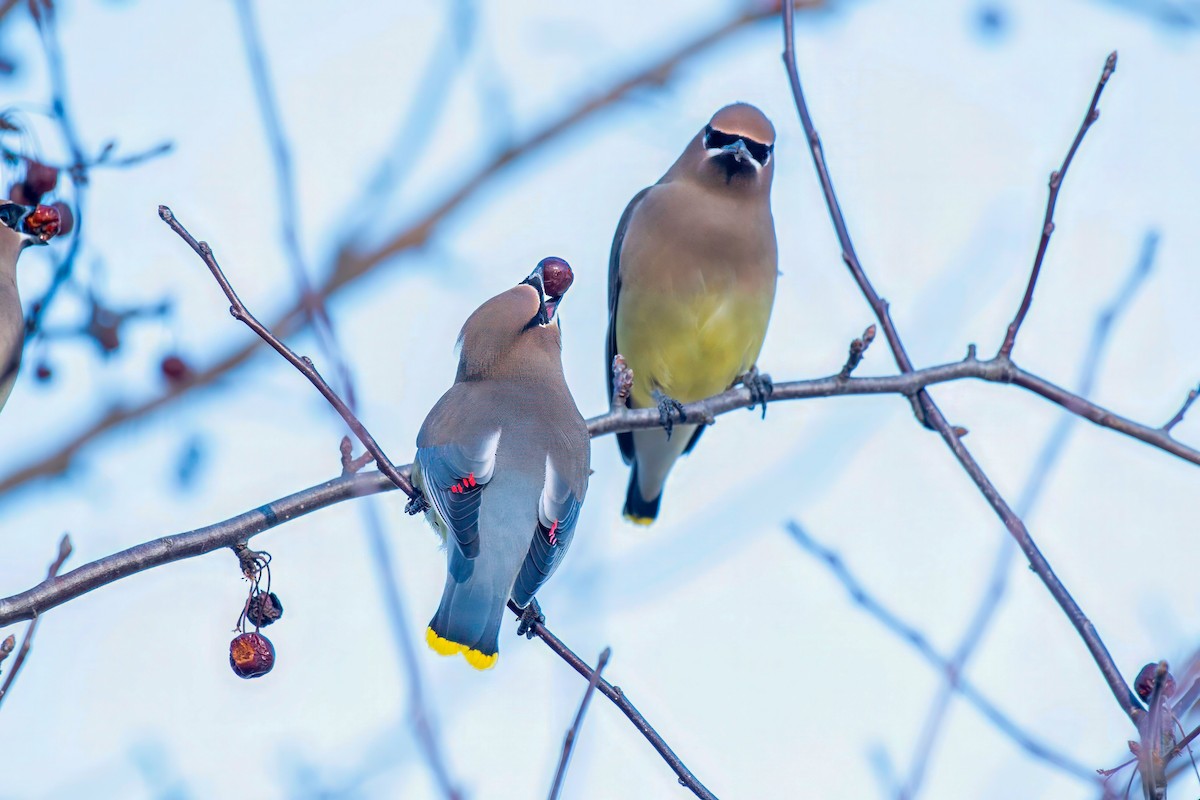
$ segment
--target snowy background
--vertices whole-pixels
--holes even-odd
[[[801,74],[859,254],[919,366],[961,358],[970,341],[991,356],[1023,292],[1041,225],[1048,173],[1062,161],[1110,49],[1121,53],[1100,114],[1065,183],[1046,267],[1015,354],[1021,365],[1062,385],[1074,385],[1094,318],[1125,282],[1149,230],[1161,233],[1152,273],[1116,327],[1094,394],[1099,403],[1150,425],[1167,421],[1199,376],[1200,13],[1177,4],[1023,0],[855,1],[797,15]],[[904,399],[887,396],[792,403],[722,417],[668,483],[661,522],[647,531],[619,518],[627,475],[611,438],[593,442],[594,475],[571,555],[540,596],[551,628],[588,661],[612,646],[606,677],[622,687],[697,776],[720,797],[886,797],[890,770],[903,780],[940,675],[854,603],[829,572],[786,533],[789,519],[838,552],[877,597],[951,653],[987,580],[1003,529],[938,437],[917,426]],[[286,617],[268,631],[279,657],[271,676],[242,682],[229,671],[226,646],[247,589],[227,551],[166,566],[101,589],[45,615],[29,660],[0,714],[0,797],[437,797],[408,723],[407,674],[392,638],[360,505],[378,503],[414,635],[421,633],[440,596],[445,564],[436,539],[395,494],[325,509],[252,540],[270,553]],[[329,307],[356,379],[361,417],[394,459],[408,461],[421,418],[454,377],[453,339],[468,313],[552,253],[571,262],[577,281],[562,309],[566,375],[585,417],[604,411],[605,282],[611,233],[628,198],[657,179],[715,108],[738,99],[761,106],[779,129],[774,194],[782,277],[761,365],[778,380],[827,375],[841,368],[847,344],[873,319],[841,262],[780,61],[781,27],[774,18],[748,26],[685,64],[663,87],[639,90],[502,173],[437,227],[426,247],[405,253],[333,296]],[[90,340],[36,343],[0,422],[0,476],[34,461],[114,406],[163,392],[159,360],[172,352],[203,368],[249,339],[201,263],[155,215],[162,202],[215,251],[249,308],[267,320],[294,304],[295,289],[280,241],[275,179],[233,4],[71,1],[58,9],[71,115],[92,152],[112,137],[128,153],[171,140],[173,153],[127,170],[93,170],[79,276],[118,307],[173,299],[172,316],[129,327],[119,352],[103,360]],[[317,280],[349,230],[371,247],[429,208],[505,145],[738,12],[736,2],[477,3],[465,4],[361,2],[348,6],[269,0],[255,6],[295,164],[302,248]],[[336,475],[341,423],[300,375],[263,350],[243,368],[80,451],[66,475],[0,495],[0,596],[38,583],[64,530],[76,545],[68,569],[149,539],[210,524]],[[1028,524],[1056,571],[1098,628],[1128,681],[1147,660],[1181,661],[1198,646],[1197,474],[1190,464],[1081,421]],[[585,683],[540,643],[516,640],[507,621],[498,668],[483,674],[417,646],[421,673],[454,779],[472,799],[543,797]],[[1089,767],[1115,767],[1134,734],[1080,641],[1035,575],[1014,562],[1008,596],[967,675],[1019,723]],[[958,700],[923,785],[925,798],[1094,798],[1096,791],[1030,757]],[[1014,387],[960,382],[932,392],[1001,491],[1014,500],[1061,409]],[[566,798],[685,797],[673,774],[610,702],[595,699],[567,777]],[[20,108],[45,159],[70,160],[47,109],[46,61],[28,11],[18,7],[3,24],[0,44],[20,69],[0,84],[0,105]],[[27,301],[42,292],[63,243],[22,261],[20,286]],[[382,158],[398,158],[400,188],[360,202]],[[67,290],[48,321],[69,326],[86,308]],[[894,371],[882,341],[869,352],[861,375]],[[1175,430],[1182,441],[1200,443],[1200,412]],[[422,98],[430,63],[446,90]],[[315,339],[301,334],[292,343],[322,363]],[[32,378],[39,359],[54,367],[50,382]]]

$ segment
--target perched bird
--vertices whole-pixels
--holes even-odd
[[[16,281],[16,264],[21,253],[26,246],[46,244],[50,235],[40,231],[30,222],[37,209],[10,202],[0,202],[0,286],[0,410],[5,405],[13,388],[20,366],[25,337],[25,321]]]
[[[543,619],[533,596],[557,567],[571,542],[590,474],[589,432],[566,384],[561,363],[561,332],[555,312],[574,275],[563,259],[545,258],[519,285],[485,302],[466,321],[459,336],[460,358],[455,382],[428,414],[418,434],[412,481],[431,503],[425,515],[447,544],[448,572],[441,602],[425,634],[430,647],[444,656],[461,652],[471,666],[481,670],[492,667],[498,656],[498,633],[508,598],[526,611],[518,633],[526,632],[530,619]]]
[[[686,423],[681,406],[721,392],[741,381],[764,408],[772,383],[755,366],[766,332],[775,294],[777,271],[777,245],[770,203],[775,132],[770,120],[753,105],[738,103],[721,108],[689,144],[660,181],[635,195],[620,219],[612,245],[609,265],[608,388],[613,396],[613,356],[622,354],[634,377],[627,403],[633,407],[658,407],[664,427],[617,434],[623,460],[632,467],[624,510],[625,517],[639,524],[651,524],[658,515],[664,483],[677,457],[694,449],[704,427]]]

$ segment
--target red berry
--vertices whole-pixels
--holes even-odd
[[[57,201],[50,206],[59,212],[60,222],[58,235],[66,235],[74,228],[74,215],[70,208],[65,202]]]
[[[573,275],[570,265],[564,260],[557,257],[548,257],[539,262],[543,275],[543,284],[546,294],[551,297],[560,298],[566,293],[573,281]]]
[[[260,677],[271,671],[275,660],[275,652],[272,644],[265,636],[256,633],[243,633],[234,638],[230,645],[230,664],[235,674],[246,679]]]
[[[49,381],[53,376],[51,367],[45,362],[39,362],[35,369],[35,378],[40,382],[44,383]]]
[[[24,227],[43,241],[47,241],[60,233],[61,219],[58,209],[52,206],[39,205],[25,218]]]
[[[162,374],[172,383],[185,381],[191,374],[191,369],[187,362],[177,355],[172,354],[163,358],[160,367]]]
[[[39,197],[54,190],[58,179],[58,169],[31,159],[28,163],[25,181],[25,187],[29,194]]]

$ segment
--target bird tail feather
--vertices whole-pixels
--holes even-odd
[[[638,466],[635,460],[631,473],[623,514],[626,519],[638,525],[649,526],[656,520],[658,514],[662,496],[661,490],[657,497],[651,501],[643,498],[639,487],[638,474]]]
[[[438,609],[426,630],[426,641],[429,647],[439,654],[449,656],[461,653],[470,666],[478,670],[487,670],[494,666],[498,658],[498,635],[505,605],[503,599],[497,601],[487,600],[487,607],[483,607],[481,598],[466,584],[457,584],[451,579],[447,583]]]

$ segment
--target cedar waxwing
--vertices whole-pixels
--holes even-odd
[[[14,386],[20,365],[25,338],[25,321],[16,281],[16,265],[21,252],[29,245],[42,245],[47,243],[49,237],[35,232],[29,227],[29,217],[36,209],[14,203],[0,201],[0,410],[5,405]]]
[[[554,257],[543,259],[529,276],[517,286],[485,302],[466,321],[459,336],[460,358],[455,383],[429,412],[418,434],[412,481],[431,503],[426,515],[447,546],[448,573],[441,602],[425,634],[430,647],[444,656],[462,652],[469,664],[479,670],[492,668],[498,656],[498,632],[509,597],[535,619],[541,616],[533,596],[556,569],[571,541],[589,477],[590,440],[587,428],[566,384],[561,363],[561,333],[555,312],[573,277],[568,263]]]
[[[625,517],[638,524],[652,524],[658,513],[664,483],[677,457],[692,450],[703,431],[702,425],[673,425],[673,415],[684,421],[680,405],[721,393],[740,380],[763,405],[772,388],[768,376],[760,375],[755,366],[766,332],[774,298],[777,274],[777,245],[770,203],[775,132],[770,120],[753,105],[738,103],[721,108],[695,137],[658,183],[636,194],[619,220],[610,255],[609,282],[609,319],[606,368],[610,398],[613,392],[612,361],[620,353],[634,375],[628,402],[632,407],[659,407],[664,427],[617,434],[623,460],[632,467],[624,511]]]

